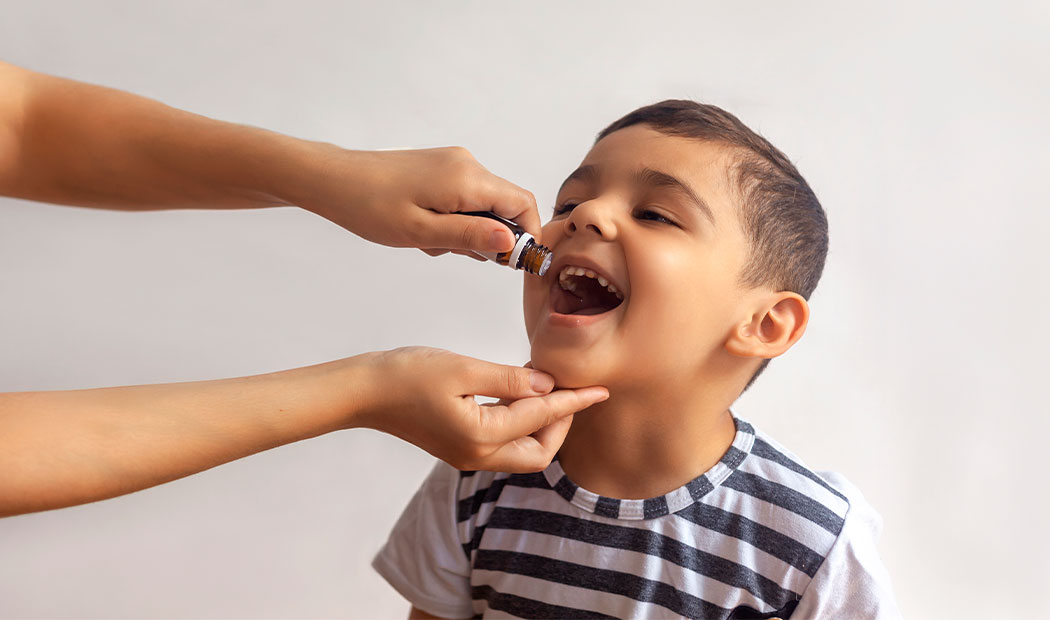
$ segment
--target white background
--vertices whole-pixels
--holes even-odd
[[[598,129],[639,105],[670,97],[692,97],[727,108],[790,155],[815,189],[829,215],[832,244],[825,275],[812,300],[812,324],[801,344],[771,366],[735,409],[820,469],[838,469],[858,485],[886,519],[882,550],[905,614],[913,618],[1027,617],[1044,613],[1048,570],[1045,371],[1047,279],[1050,10],[1046,2],[979,8],[962,5],[718,2],[433,3],[183,2],[0,2],[0,58],[33,69],[130,90],[198,113],[355,148],[464,145],[492,171],[536,192],[546,219],[558,185],[583,157]],[[60,389],[240,376],[404,345],[426,344],[505,363],[523,363],[529,356],[520,314],[520,276],[485,263],[373,246],[312,215],[295,210],[130,214],[54,207],[0,198],[0,390]],[[432,461],[427,454],[389,437],[364,431],[342,433],[275,450],[152,490],[93,505],[0,520],[0,615],[8,617],[401,617],[408,607],[369,569],[369,561]]]

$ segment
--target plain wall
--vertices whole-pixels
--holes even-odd
[[[0,58],[29,68],[136,92],[197,113],[354,148],[464,145],[492,171],[536,192],[546,219],[560,181],[581,161],[598,129],[634,107],[668,97],[692,97],[727,108],[787,153],[811,183],[829,215],[832,244],[825,275],[813,298],[811,327],[799,345],[773,364],[734,409],[820,469],[838,469],[860,487],[885,518],[882,552],[905,614],[913,618],[1031,617],[1047,613],[1041,602],[1047,582],[1046,417],[1047,278],[1050,10],[1045,2],[981,7],[957,3],[508,3],[180,2],[0,2]],[[76,388],[240,376],[410,344],[439,346],[494,361],[519,364],[529,359],[521,317],[519,275],[468,259],[372,246],[326,221],[293,208],[258,211],[123,214],[0,200],[0,391]],[[396,439],[363,431],[341,433],[274,450],[154,489],[97,504],[0,520],[0,615],[7,617],[402,617],[408,606],[368,568],[371,557],[432,462],[430,456]]]

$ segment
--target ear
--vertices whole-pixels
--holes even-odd
[[[788,291],[783,291],[766,295],[760,302],[757,309],[750,318],[734,327],[725,344],[726,351],[732,355],[742,357],[772,358],[783,354],[801,338],[808,323],[809,307],[805,299],[798,294]]]

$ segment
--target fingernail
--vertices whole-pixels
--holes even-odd
[[[535,392],[546,393],[552,390],[555,382],[553,377],[545,373],[539,372],[532,372],[530,378],[531,387]]]
[[[494,230],[490,237],[489,249],[493,251],[507,251],[512,249],[512,239],[509,231],[505,230]]]
[[[590,390],[590,395],[598,396],[594,401],[594,403],[602,402],[608,399],[610,395],[608,391],[600,388]]]

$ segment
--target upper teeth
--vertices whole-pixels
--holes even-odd
[[[562,287],[574,292],[576,288],[576,283],[571,280],[571,276],[584,276],[592,279],[596,279],[600,285],[615,295],[619,299],[623,300],[623,295],[616,287],[603,277],[591,270],[575,266],[566,266],[561,271],[559,275],[559,280]]]

